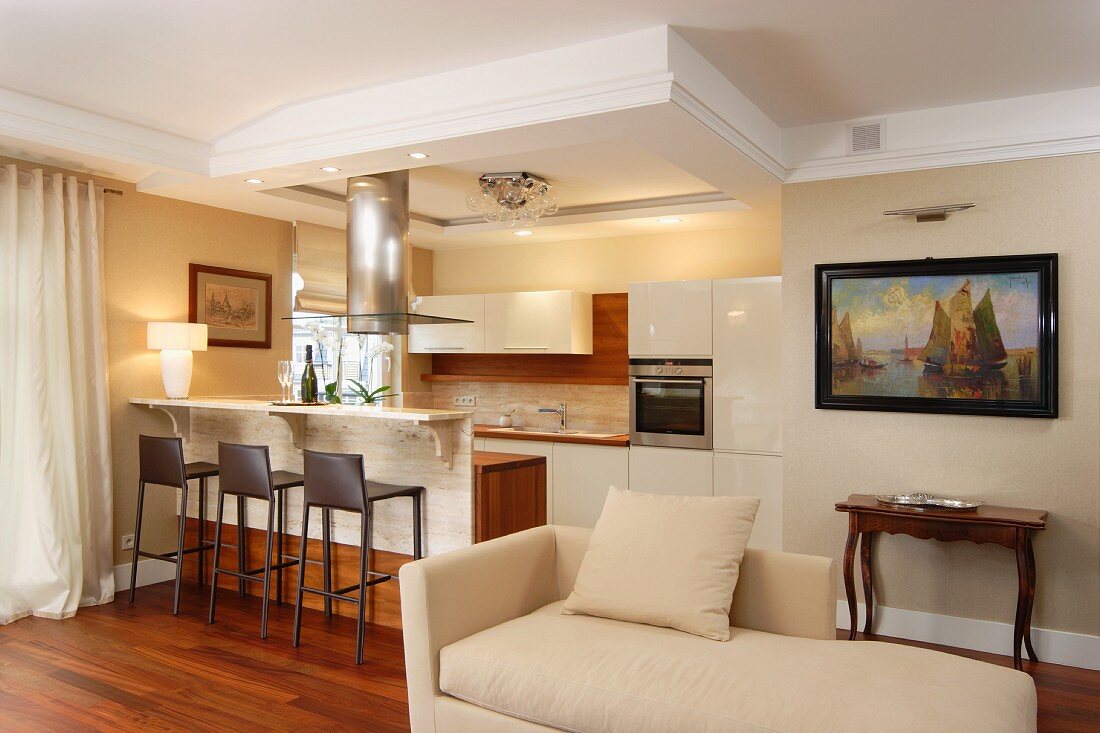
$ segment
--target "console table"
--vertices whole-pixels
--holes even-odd
[[[874,533],[905,534],[916,538],[980,543],[994,543],[1015,551],[1019,584],[1014,627],[1013,658],[1015,669],[1022,669],[1021,645],[1025,645],[1030,660],[1038,661],[1030,636],[1036,577],[1034,554],[1032,547],[1032,532],[1045,529],[1046,511],[984,505],[973,511],[955,511],[897,506],[880,503],[874,496],[854,494],[845,501],[836,504],[836,511],[849,513],[849,526],[843,564],[845,590],[851,618],[849,640],[855,640],[857,632],[857,613],[853,569],[857,540],[860,545],[861,574],[866,606],[864,634],[871,633],[873,618],[873,582],[871,552]]]

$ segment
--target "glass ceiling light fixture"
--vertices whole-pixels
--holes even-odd
[[[511,226],[521,224],[528,227],[534,225],[540,217],[554,214],[558,209],[558,200],[551,184],[539,177],[525,172],[485,173],[479,178],[478,185],[467,194],[466,202],[469,209],[478,213],[487,221],[506,223]]]

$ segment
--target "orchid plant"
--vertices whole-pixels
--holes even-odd
[[[370,386],[373,382],[373,369],[375,360],[381,357],[389,359],[389,355],[394,349],[393,344],[383,341],[379,341],[368,350],[361,351],[366,368],[367,377],[366,384],[355,380],[350,380],[353,392],[361,399],[364,404],[377,404],[381,399],[396,396],[392,394],[384,394],[392,388],[388,385],[384,385],[372,390]]]

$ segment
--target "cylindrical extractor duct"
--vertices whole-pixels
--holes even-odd
[[[347,184],[347,313],[354,315],[370,314],[370,317],[348,317],[347,329],[348,333],[407,334],[406,313],[408,309],[410,247],[408,236],[409,223],[408,170],[349,178]]]

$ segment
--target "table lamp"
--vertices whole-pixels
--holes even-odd
[[[147,348],[160,350],[161,370],[166,396],[171,399],[184,399],[188,397],[193,365],[193,351],[207,351],[207,324],[167,322],[148,322],[147,327]]]

